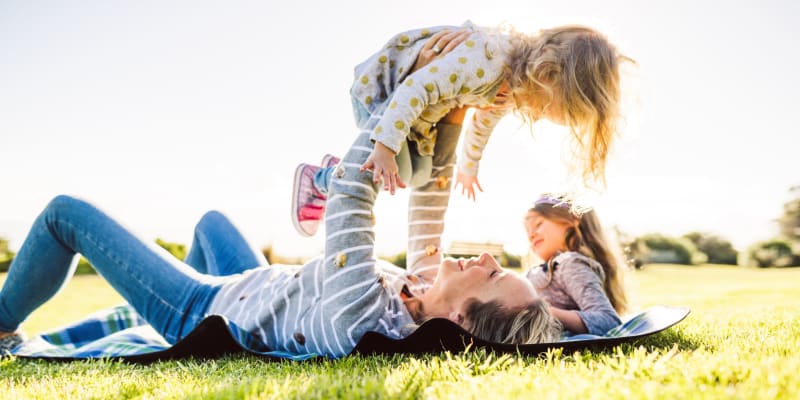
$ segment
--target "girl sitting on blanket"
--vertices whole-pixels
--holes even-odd
[[[445,259],[440,263],[436,279],[427,291],[415,294],[408,290],[405,271],[373,257],[372,233],[343,231],[337,237],[329,239],[326,247],[338,249],[332,255],[314,259],[304,265],[254,266],[264,258],[246,256],[251,249],[232,226],[220,231],[229,233],[197,236],[186,264],[155,245],[142,240],[94,206],[82,200],[63,195],[54,198],[34,222],[30,232],[13,261],[0,294],[0,355],[13,350],[23,339],[18,327],[33,311],[53,296],[73,273],[77,253],[82,254],[149,324],[171,344],[180,341],[207,316],[217,314],[250,333],[256,341],[242,344],[256,351],[277,350],[298,354],[311,354],[339,357],[349,354],[366,332],[375,331],[392,338],[403,338],[418,324],[432,318],[448,318],[480,337],[492,341],[520,344],[555,341],[560,335],[560,325],[550,314],[548,307],[524,277],[505,270],[488,254],[469,259]],[[363,195],[374,198],[377,187],[360,188]],[[227,220],[212,212],[205,219],[211,218],[225,226]],[[229,276],[211,275],[235,273]]]
[[[530,269],[526,274],[539,294],[549,302],[551,313],[562,322],[565,330],[573,334],[588,333],[600,336],[621,323],[619,316],[627,310],[626,296],[622,283],[622,265],[618,260],[604,236],[598,217],[594,211],[579,212],[562,196],[544,195],[529,209],[525,218],[525,226],[532,251],[546,262]]]

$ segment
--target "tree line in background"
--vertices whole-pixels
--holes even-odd
[[[795,186],[789,189],[791,199],[784,204],[782,215],[776,220],[779,230],[777,237],[757,242],[742,251],[735,250],[730,242],[717,235],[700,232],[692,232],[680,237],[673,237],[656,233],[648,234],[634,238],[630,238],[620,231],[616,232],[630,262],[638,269],[644,264],[659,263],[669,263],[691,265],[710,263],[715,264],[727,264],[761,268],[774,267],[800,266],[800,186]]]
[[[719,236],[710,233],[692,232],[680,237],[674,237],[656,233],[647,234],[636,237],[630,237],[619,230],[615,232],[629,262],[638,269],[646,264],[666,263],[692,265],[705,264],[725,264],[764,268],[777,267],[800,266],[800,186],[795,186],[790,189],[791,199],[784,204],[782,215],[776,220],[780,233],[774,238],[755,243],[743,251],[736,250],[730,242]],[[261,250],[271,264],[300,264],[307,260],[297,257],[284,257],[276,254],[270,245]],[[0,272],[7,271],[15,255],[8,247],[8,241],[0,236]],[[186,245],[156,239],[156,243],[182,261],[187,253]],[[502,265],[509,267],[521,267],[521,256],[503,252],[499,260]],[[77,264],[76,273],[94,273],[94,268],[82,257]],[[407,255],[403,252],[391,257],[384,257],[387,261],[404,268]]]

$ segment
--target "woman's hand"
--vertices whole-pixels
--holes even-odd
[[[423,46],[419,53],[416,61],[410,72],[413,72],[425,66],[434,60],[448,53],[453,49],[462,43],[469,37],[472,32],[467,29],[453,31],[445,30],[435,33]]]
[[[470,200],[470,198],[474,201],[476,201],[476,196],[475,187],[482,192],[484,192],[478,181],[477,176],[472,176],[468,175],[458,172],[454,188],[460,184],[462,187],[462,195],[466,195]]]
[[[392,195],[395,194],[396,187],[405,188],[406,186],[399,176],[399,171],[394,152],[383,144],[376,141],[372,152],[360,169],[361,172],[371,169],[373,172],[373,181],[376,183],[383,179],[384,190],[388,190]]]

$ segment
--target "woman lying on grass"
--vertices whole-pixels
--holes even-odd
[[[139,239],[116,221],[89,203],[69,196],[57,196],[40,214],[12,263],[0,297],[0,352],[9,352],[22,341],[19,325],[37,308],[53,296],[70,277],[78,253],[82,254],[111,285],[171,344],[177,343],[209,315],[220,314],[258,340],[247,345],[257,351],[273,350],[338,357],[349,354],[366,332],[375,331],[392,338],[403,338],[426,319],[447,318],[485,339],[519,344],[554,341],[560,337],[560,324],[551,316],[547,305],[523,276],[502,269],[488,253],[472,259],[444,259],[439,266],[437,277],[430,288],[421,294],[408,291],[411,277],[403,270],[373,257],[372,232],[346,232],[329,239],[326,246],[339,249],[333,255],[317,258],[304,265],[255,266],[238,260],[255,259],[242,253],[252,252],[238,232],[198,237],[187,260],[198,268],[178,260],[156,245]],[[217,212],[206,217],[224,221]],[[235,275],[216,276],[212,273]]]

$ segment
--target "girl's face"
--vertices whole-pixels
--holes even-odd
[[[545,261],[549,260],[559,252],[567,250],[565,239],[567,230],[570,226],[569,224],[544,218],[542,215],[535,211],[528,211],[525,220],[525,226],[527,233],[530,247],[539,257]]]
[[[466,310],[471,300],[475,299],[482,302],[497,301],[509,308],[521,307],[535,301],[537,297],[535,290],[530,282],[522,276],[514,272],[502,268],[494,258],[488,253],[483,253],[479,256],[467,259],[459,259],[447,258],[442,261],[436,278],[432,286],[423,294],[419,296],[428,317],[444,317],[462,325],[464,321]]]
[[[563,107],[560,93],[554,92],[552,101],[550,103],[545,109],[541,117],[555,124],[563,126],[566,125],[566,120],[564,114]]]

